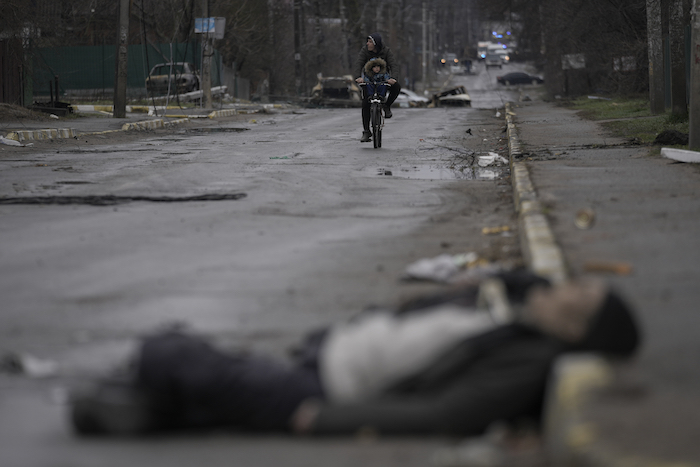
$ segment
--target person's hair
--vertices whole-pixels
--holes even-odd
[[[638,328],[630,308],[615,291],[609,290],[598,312],[592,318],[585,336],[580,345],[581,349],[601,352],[618,356],[630,356],[635,352],[640,342],[640,337]]]

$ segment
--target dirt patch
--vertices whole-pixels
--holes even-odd
[[[43,121],[49,120],[49,116],[43,113],[32,111],[23,107],[11,104],[4,103],[0,103],[0,122],[15,122],[18,120]]]

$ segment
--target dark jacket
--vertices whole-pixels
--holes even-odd
[[[366,44],[362,48],[359,53],[354,68],[355,76],[358,77],[362,76],[363,68],[368,61],[373,58],[382,58],[386,63],[387,68],[386,72],[393,78],[399,81],[398,77],[399,69],[395,61],[393,53],[390,48],[384,45],[381,35],[377,33],[374,33],[367,37],[373,37],[375,44],[375,51],[369,51]]]

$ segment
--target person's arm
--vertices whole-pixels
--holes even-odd
[[[354,67],[356,80],[360,79],[363,74],[363,70],[364,66],[369,59],[366,50],[366,46],[359,51]]]
[[[387,48],[386,55],[387,71],[391,78],[398,82],[398,74],[399,68],[396,63],[394,57],[393,53],[391,49]]]
[[[412,395],[393,395],[362,403],[350,404],[319,403],[313,409],[313,415],[306,420],[306,432],[317,434],[350,434],[366,427],[386,434],[428,434],[447,433],[469,435],[481,433],[494,421],[511,419],[527,415],[538,410],[542,399],[550,366],[557,353],[557,347],[541,341],[537,342],[530,341],[509,344],[474,363],[471,367],[439,390],[424,390]]]

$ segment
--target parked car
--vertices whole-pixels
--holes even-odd
[[[319,77],[318,83],[312,88],[311,97],[311,103],[318,105],[332,105],[349,106],[347,105],[357,106],[361,105],[362,95],[362,91],[351,75],[345,75],[338,77]]]
[[[195,69],[193,64],[185,62],[178,62],[176,63],[163,63],[155,65],[151,70],[146,80],[146,85],[148,92],[160,94],[168,92],[169,88],[171,92],[184,93],[194,91],[199,89],[200,85],[200,78]]]
[[[487,54],[484,60],[485,60],[485,65],[487,69],[492,66],[495,67],[502,68],[502,63],[503,65],[502,59],[500,54],[492,53],[488,53],[490,54]]]
[[[422,96],[408,89],[404,89],[402,88],[396,100],[400,106],[419,107],[427,106],[431,100],[426,97]]]
[[[512,72],[506,74],[502,76],[497,76],[497,82],[503,85],[518,84],[541,84],[545,81],[542,78],[522,72]]]

